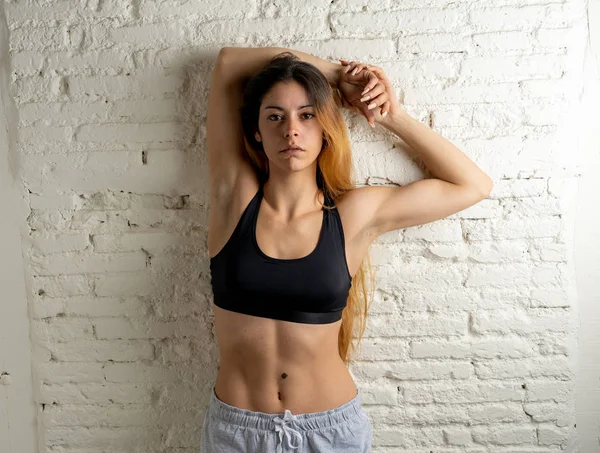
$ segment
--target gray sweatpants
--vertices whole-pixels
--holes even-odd
[[[371,420],[361,406],[360,392],[349,402],[328,411],[293,415],[287,408],[284,414],[270,414],[246,410],[229,405],[217,398],[213,387],[210,400],[203,424],[200,453],[331,453],[335,452],[354,453],[370,453],[372,444],[372,427]]]

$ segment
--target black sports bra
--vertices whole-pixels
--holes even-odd
[[[267,256],[260,250],[256,238],[256,224],[263,191],[261,186],[244,211],[232,235],[221,251],[210,260],[211,280],[215,305],[223,309],[255,316],[301,323],[318,324],[332,323],[341,319],[352,282],[345,256],[345,242],[342,224],[336,207],[330,211],[322,207],[323,219],[321,231],[316,248],[307,256],[295,259],[278,259]]]

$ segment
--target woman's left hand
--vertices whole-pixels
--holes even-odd
[[[365,116],[371,126],[374,127],[374,123],[379,121],[388,114],[390,105],[389,95],[386,91],[386,86],[378,77],[375,71],[370,71],[367,65],[340,59],[342,66],[338,86],[341,96],[342,105],[350,110]]]

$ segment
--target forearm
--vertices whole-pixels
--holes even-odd
[[[318,68],[325,76],[332,87],[336,87],[339,79],[341,65],[329,62],[318,57],[302,52],[288,48],[274,47],[224,47],[224,61],[227,66],[227,74],[234,78],[247,79],[257,74],[275,55],[284,52],[289,52],[297,56],[302,60],[311,64]]]
[[[381,123],[384,127],[397,135],[414,150],[430,171],[435,177],[458,185],[473,187],[480,191],[487,196],[493,185],[491,178],[484,172],[458,148],[429,127],[412,117],[402,110],[398,115],[384,119]]]

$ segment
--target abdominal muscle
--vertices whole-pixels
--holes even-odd
[[[220,366],[214,388],[217,398],[229,405],[246,410],[271,414],[283,414],[287,408],[293,415],[326,411],[336,408],[350,401],[357,395],[358,391],[353,379],[338,352],[338,334],[341,321],[329,324],[314,324],[296,323],[252,316],[222,309],[213,304],[217,337],[220,354]]]

